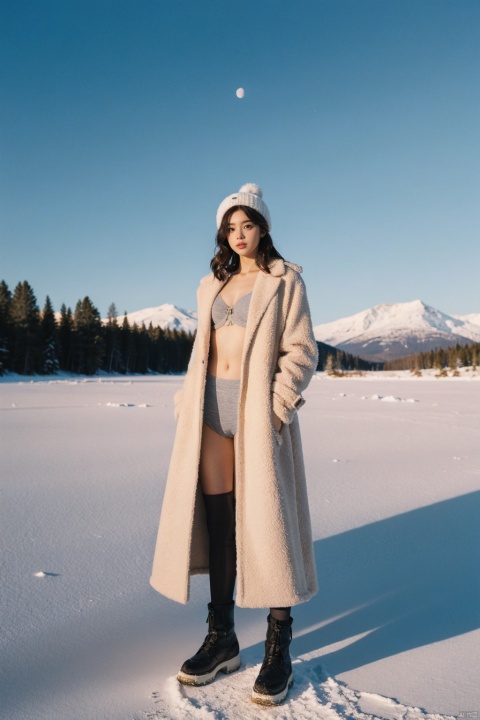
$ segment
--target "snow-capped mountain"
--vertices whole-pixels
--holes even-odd
[[[171,304],[162,304],[162,305],[143,309],[135,312],[127,313],[127,318],[130,325],[136,324],[140,327],[143,322],[148,329],[150,322],[154,328],[159,326],[163,329],[170,329],[183,330],[192,333],[196,330],[198,321],[197,312],[183,309]],[[123,316],[119,316],[117,320],[119,324],[122,324]]]
[[[446,347],[455,343],[480,342],[480,314],[474,314],[458,317],[445,314],[419,300],[410,302],[393,304],[382,304],[358,313],[352,316],[313,327],[316,339],[344,350],[352,354],[373,360],[388,360],[439,347]],[[478,318],[478,325],[473,321]]]

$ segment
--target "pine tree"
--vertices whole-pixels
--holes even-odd
[[[12,298],[10,314],[13,328],[13,341],[11,370],[23,374],[41,372],[40,331],[40,313],[33,290],[27,281],[17,284]]]
[[[336,359],[332,353],[328,353],[325,365],[325,371],[327,375],[335,375],[337,371],[337,363]]]
[[[125,311],[121,329],[120,340],[121,362],[121,372],[126,373],[132,372],[131,364],[132,360],[132,334],[126,311]]]
[[[449,369],[453,371],[457,371],[458,361],[458,352],[456,348],[451,348],[448,352],[448,361]]]
[[[117,320],[118,315],[115,304],[112,302],[108,309],[107,316],[107,322],[104,327],[105,335],[105,350],[104,367],[105,371],[110,373],[121,371],[122,361],[120,347],[120,338],[121,332]]]
[[[143,374],[147,373],[149,369],[149,346],[148,335],[144,324],[142,323],[141,327],[137,329],[135,339],[136,355],[135,372]]]
[[[0,284],[0,376],[9,368],[9,359],[12,336],[11,307],[12,295],[5,281],[1,281]]]
[[[59,369],[58,350],[58,340],[57,342],[58,333],[57,326],[53,309],[49,296],[47,295],[44,308],[42,312],[40,326],[41,330],[42,360],[42,367],[41,372],[45,374],[53,374]]]
[[[433,367],[438,370],[436,377],[446,377],[448,374],[446,368],[446,351],[442,348],[437,348],[434,353]]]
[[[73,318],[71,309],[62,304],[60,312],[60,321],[58,331],[58,353],[60,369],[66,371],[72,371],[73,367],[72,348]]]
[[[147,334],[149,338],[150,346],[150,369],[155,372],[167,373],[166,352],[166,347],[165,334],[163,330],[160,326],[154,327],[150,321],[147,331]]]
[[[75,308],[73,319],[74,345],[73,351],[74,355],[73,371],[77,373],[81,373],[89,375],[94,374],[101,367],[104,351],[104,341],[100,316],[99,311],[95,307],[87,295],[82,301],[79,300]]]
[[[445,352],[442,348],[438,348],[434,351],[433,368],[441,370],[445,367],[446,361],[446,356]]]
[[[118,315],[118,314],[115,303],[112,302],[109,307],[107,313],[107,318],[108,320],[116,323]]]

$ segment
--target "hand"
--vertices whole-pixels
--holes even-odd
[[[277,432],[279,432],[281,428],[283,423],[281,419],[274,413],[273,414],[273,421],[274,427]]]

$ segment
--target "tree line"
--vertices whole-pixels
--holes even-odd
[[[402,370],[406,369],[414,371],[419,371],[433,368],[439,370],[451,369],[453,371],[460,367],[471,367],[475,369],[480,362],[480,343],[465,344],[463,345],[457,344],[444,348],[440,347],[424,352],[413,354],[394,360],[389,361],[385,363],[385,370]]]
[[[322,369],[331,374],[335,372],[354,371],[382,370],[384,367],[384,362],[375,362],[364,359],[346,352],[333,346],[317,341],[317,345],[319,350],[319,356],[318,369]]]
[[[19,282],[12,293],[5,281],[0,281],[0,375],[8,371],[26,375],[34,374],[49,375],[61,370],[77,374],[92,375],[99,371],[111,373],[145,373],[149,372],[170,373],[184,372],[187,368],[194,340],[194,334],[151,326],[129,324],[126,313],[120,323],[114,302],[109,307],[107,322],[102,323],[99,312],[88,296],[78,301],[73,312],[63,304],[57,321],[50,298],[46,297],[44,308],[40,311],[33,289],[27,281]]]
[[[126,314],[120,322],[114,302],[109,306],[106,323],[101,321],[100,313],[88,296],[78,301],[73,312],[63,304],[60,310],[60,319],[56,319],[49,295],[40,311],[33,289],[27,281],[19,282],[12,293],[5,281],[0,281],[0,375],[8,371],[24,375],[36,374],[47,375],[62,371],[78,374],[92,375],[99,371],[110,373],[178,373],[186,371],[192,350],[195,334],[145,325],[129,324]],[[382,370],[384,364],[363,359],[324,343],[317,342],[319,353],[318,369],[332,369],[344,371],[355,370]]]

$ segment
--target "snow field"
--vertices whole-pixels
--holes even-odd
[[[180,664],[197,649],[206,633],[207,577],[193,577],[190,605],[182,606],[163,598],[148,585],[163,490],[175,429],[172,397],[184,378],[161,376],[126,378],[61,379],[33,382],[11,378],[0,384],[2,541],[2,581],[0,592],[2,623],[1,716],[12,720],[142,720],[149,718],[342,718],[431,718],[480,710],[477,676],[479,661],[480,590],[478,582],[480,453],[478,440],[480,425],[479,383],[460,379],[410,378],[408,373],[373,373],[364,377],[330,378],[318,373],[305,393],[307,403],[300,411],[320,592],[311,602],[293,608],[295,680],[288,703],[268,710],[249,702],[250,688],[261,663],[267,610],[237,609],[237,629],[242,649],[242,669],[203,688],[184,688],[174,678]],[[379,402],[389,396],[403,401]]]

